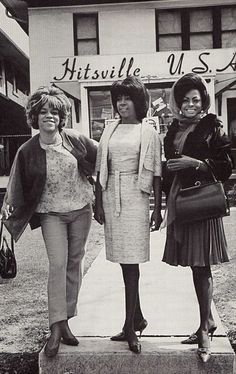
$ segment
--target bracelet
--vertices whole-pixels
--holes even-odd
[[[195,168],[195,170],[199,170],[201,165],[201,161],[199,159],[198,164]]]

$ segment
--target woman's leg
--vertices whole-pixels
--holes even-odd
[[[71,221],[68,226],[68,260],[67,264],[66,287],[67,313],[67,318],[73,317],[76,313],[76,307],[78,298],[78,294],[81,286],[83,274],[83,260],[85,252],[85,246],[88,235],[90,229],[92,216],[92,210],[90,205],[88,205],[81,209],[71,213]]]
[[[136,353],[141,353],[141,347],[138,342],[137,337],[134,330],[134,318],[136,306],[138,292],[139,276],[139,264],[121,264],[121,265],[125,287],[125,297],[126,315],[124,327],[124,331],[129,345],[130,350],[134,351]]]
[[[48,357],[52,357],[57,354],[62,335],[62,323],[67,319],[66,292],[66,275],[67,253],[68,242],[67,241],[67,225],[63,221],[59,215],[47,214],[43,214],[41,217],[41,225],[43,237],[47,252],[49,263],[48,290],[49,327],[50,325],[51,334],[45,346],[45,353]]]
[[[41,217],[41,225],[43,237],[47,252],[49,263],[48,288],[48,297],[49,319],[49,326],[52,326],[56,322],[68,319],[67,318],[66,289],[66,274],[68,245],[67,234],[67,225],[59,215],[53,214],[43,214]]]
[[[204,267],[192,267],[193,276],[193,280],[199,305],[200,315],[200,325],[199,329],[202,330],[208,331],[209,327],[209,323],[214,320],[213,319],[211,311],[211,306],[213,291],[213,281],[210,266]]]
[[[121,264],[121,265],[123,276],[125,287],[125,295],[126,315],[124,329],[126,331],[134,331],[134,317],[135,311],[138,292],[139,272],[139,266],[136,264]]]
[[[210,345],[208,333],[209,329],[209,321],[211,310],[211,306],[213,291],[213,281],[210,266],[204,267],[192,267],[194,280],[195,281],[199,296],[198,297],[199,302],[200,318],[200,326],[197,333],[198,339],[198,354],[202,362],[206,363],[210,358],[211,353],[210,350]]]

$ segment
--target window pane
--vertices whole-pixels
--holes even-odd
[[[223,9],[221,10],[221,14],[222,30],[229,30],[236,29],[236,9],[235,7],[233,8],[229,8]]]
[[[190,38],[190,49],[193,50],[197,50],[213,48],[213,41],[212,34],[204,34],[202,35],[191,35]]]
[[[194,10],[190,12],[190,32],[208,31],[212,31],[213,27],[213,25],[212,14],[210,10]]]
[[[160,11],[158,15],[158,28],[159,34],[166,34],[181,33],[181,16],[180,12],[174,11]]]
[[[97,17],[95,15],[92,15],[88,16],[79,16],[76,18],[77,28],[77,39],[84,39],[91,38],[95,38],[98,36],[96,35],[97,29],[97,24],[96,26],[97,21]]]
[[[159,51],[165,51],[180,50],[182,49],[182,45],[181,36],[162,36],[164,37],[159,37]]]
[[[97,53],[97,44],[96,40],[90,40],[86,41],[82,40],[84,41],[80,41],[77,43],[78,49],[78,55],[96,55]]]
[[[112,117],[112,106],[111,102],[110,93],[109,91],[90,91],[89,94],[89,105],[90,123],[91,137],[95,140],[99,141],[103,131],[105,124],[105,120],[113,118]]]
[[[236,47],[236,31],[231,31],[233,32],[226,32],[222,33],[222,48],[227,48]]]

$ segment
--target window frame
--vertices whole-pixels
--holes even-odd
[[[75,56],[79,56],[78,51],[78,43],[81,41],[95,41],[96,43],[97,51],[96,55],[100,53],[99,41],[99,37],[98,18],[98,13],[74,13],[73,16],[73,20],[74,38],[74,54]],[[89,17],[87,16],[92,16],[95,18],[96,28],[96,37],[94,38],[79,38],[77,34],[77,22],[78,18]]]
[[[222,35],[227,32],[236,32],[236,28],[228,30],[222,30],[222,14],[221,10],[228,8],[235,8],[236,10],[236,5],[231,5],[227,6],[223,6],[201,7],[195,7],[186,9],[182,8],[166,9],[156,9],[155,14],[156,38],[156,51],[160,52],[159,45],[159,41],[160,37],[170,36],[168,33],[159,34],[159,30],[158,19],[160,15],[162,10],[166,11],[181,12],[181,33],[176,33],[170,34],[177,36],[181,36],[182,50],[191,50],[191,39],[190,41],[192,35],[203,35],[207,34],[207,35],[211,34],[212,38],[212,49],[222,48]],[[211,10],[212,20],[213,24],[211,32],[207,31],[203,31],[193,32],[190,31],[190,13],[194,10]]]

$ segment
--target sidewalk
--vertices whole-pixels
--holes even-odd
[[[70,320],[70,325],[73,333],[79,337],[80,343],[78,347],[69,347],[61,344],[58,355],[53,359],[47,359],[44,354],[40,353],[40,362],[41,374],[59,374],[63,373],[78,374],[93,374],[97,373],[108,374],[137,374],[141,373],[154,374],[177,374],[212,373],[233,374],[233,368],[234,354],[226,335],[214,305],[213,306],[213,314],[218,327],[211,346],[212,354],[211,360],[205,365],[201,363],[196,353],[196,345],[183,345],[179,342],[186,336],[195,331],[199,324],[199,317],[198,306],[192,283],[191,269],[187,268],[169,266],[161,261],[165,237],[165,229],[164,231],[151,233],[151,261],[140,266],[141,273],[140,282],[140,297],[144,315],[149,323],[144,335],[141,339],[142,351],[141,355],[136,355],[129,351],[127,342],[110,342],[110,336],[121,331],[124,321],[124,289],[120,266],[106,261],[104,251],[102,250],[84,279],[79,298],[78,309],[79,315]]]

